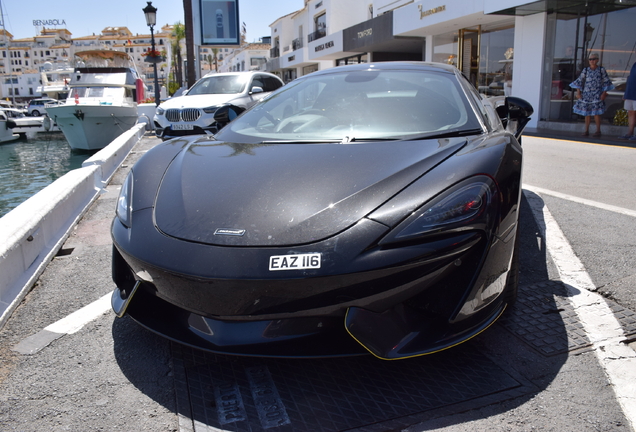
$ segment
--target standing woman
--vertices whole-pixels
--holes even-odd
[[[579,77],[569,87],[576,89],[576,101],[573,107],[573,113],[585,116],[585,131],[582,136],[589,136],[589,129],[592,115],[595,119],[596,131],[592,136],[601,137],[600,123],[601,125],[601,115],[605,113],[606,107],[604,101],[607,95],[607,91],[615,89],[605,69],[599,65],[599,55],[596,53],[592,53],[589,58],[589,67],[583,69]]]

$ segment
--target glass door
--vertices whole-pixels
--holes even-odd
[[[458,61],[458,67],[470,81],[472,83],[478,88],[479,76],[479,62],[480,54],[481,26],[474,28],[461,29],[459,33],[458,48],[459,46]]]

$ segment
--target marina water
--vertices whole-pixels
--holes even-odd
[[[69,171],[81,167],[82,163],[94,153],[71,150],[63,134],[59,132],[48,132],[31,135],[26,139],[0,144],[0,217],[1,217]]]

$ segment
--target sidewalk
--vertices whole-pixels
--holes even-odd
[[[523,135],[536,137],[556,139],[606,145],[612,145],[625,147],[636,148],[636,141],[628,140],[620,140],[618,137],[627,133],[627,127],[620,127],[602,124],[601,129],[603,135],[600,137],[593,137],[592,135],[585,137],[581,136],[583,129],[583,124],[575,125],[580,127],[575,130],[558,130],[542,128],[525,128]],[[591,125],[591,132],[595,131],[595,126]]]

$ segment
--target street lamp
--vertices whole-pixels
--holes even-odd
[[[152,6],[152,2],[148,1],[146,6],[143,10],[147,24],[150,28],[151,36],[151,48],[152,52],[155,52],[155,43],[154,34],[153,30],[156,23],[156,16],[157,8]],[[158,106],[160,102],[160,91],[158,81],[157,67],[157,63],[153,62],[154,81],[155,99],[156,106]]]

